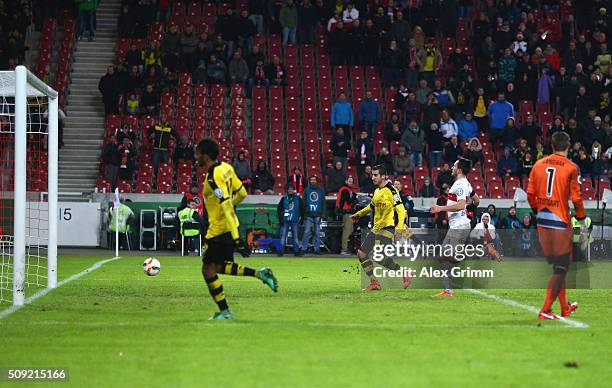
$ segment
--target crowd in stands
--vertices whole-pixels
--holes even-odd
[[[0,69],[12,69],[16,66],[24,63],[26,50],[28,50],[25,41],[27,29],[33,21],[32,6],[37,1],[23,0],[7,0],[0,3]]]
[[[178,71],[191,72],[194,83],[265,85],[285,85],[285,68],[279,57],[269,58],[259,45],[253,43],[256,34],[280,33],[284,44],[312,44],[317,29],[325,29],[332,65],[373,65],[380,68],[384,87],[395,91],[392,113],[383,109],[388,101],[381,101],[368,90],[362,102],[351,101],[346,91],[337,91],[329,124],[335,132],[329,146],[332,158],[326,162],[324,187],[326,192],[334,193],[346,182],[348,164],[356,167],[358,188],[366,192],[373,189],[369,177],[373,165],[382,164],[395,175],[410,175],[420,167],[442,167],[439,176],[424,181],[417,194],[436,195],[442,187],[441,177],[460,156],[470,159],[478,172],[487,159],[493,159],[499,176],[526,177],[534,162],[550,152],[550,135],[556,131],[568,131],[574,144],[570,158],[581,167],[582,177],[609,178],[612,168],[610,164],[612,131],[610,112],[610,90],[612,78],[612,58],[607,41],[611,24],[607,2],[600,0],[541,0],[473,1],[469,0],[373,1],[288,0],[282,1],[249,1],[248,9],[228,6],[218,15],[213,29],[198,32],[188,23],[181,27],[169,23],[161,44],[152,43],[141,49],[132,44],[122,63],[110,69],[100,83],[107,113],[159,114],[160,93],[176,90]],[[119,22],[120,35],[124,37],[145,37],[151,22],[169,20],[171,6],[168,1],[125,1]],[[275,181],[265,161],[258,162],[254,170],[249,169],[244,153],[235,155],[240,177],[256,192],[272,193]],[[374,141],[381,132],[388,143],[399,142],[400,147],[374,147]]]

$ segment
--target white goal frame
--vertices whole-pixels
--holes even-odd
[[[26,212],[27,206],[27,97],[47,97],[48,101],[48,193],[48,232],[47,255],[47,288],[57,288],[58,188],[58,93],[38,78],[24,66],[17,66],[14,71],[0,71],[1,77],[9,80],[14,79],[14,87],[10,87],[13,82],[5,83],[5,87],[0,90],[0,95],[15,98],[15,132],[14,181],[14,211],[13,215],[14,225],[13,254],[13,305],[20,306],[25,303],[26,273],[26,250],[29,243],[26,231],[28,221]]]

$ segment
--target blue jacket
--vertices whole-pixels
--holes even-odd
[[[321,217],[325,210],[325,194],[322,188],[318,187],[314,188],[309,185],[304,191],[303,196],[306,205],[305,214],[308,217]]]
[[[478,127],[476,121],[473,120],[469,121],[462,119],[459,124],[458,136],[462,141],[468,139],[478,136]]]
[[[380,121],[381,113],[380,106],[373,98],[371,99],[366,98],[360,103],[359,110],[359,119],[361,122],[372,123],[377,123]]]
[[[337,125],[345,125],[354,126],[354,115],[352,107],[350,103],[346,101],[338,101],[333,104],[331,114],[331,124],[333,128]]]
[[[508,169],[513,176],[518,172],[518,162],[516,158],[511,154],[507,159],[504,155],[498,160],[497,167],[498,174],[501,176],[506,174],[506,172]]]
[[[287,194],[281,198],[278,208],[278,218],[281,223],[288,222],[299,222],[301,215],[303,211],[303,204],[301,198],[296,194],[291,195]]]
[[[512,104],[507,101],[500,102],[496,101],[489,105],[488,114],[490,118],[490,127],[496,129],[501,129],[505,127],[507,119],[510,117],[514,117],[514,109]]]

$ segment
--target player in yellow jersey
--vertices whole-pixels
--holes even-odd
[[[235,249],[244,257],[249,257],[250,249],[239,236],[239,222],[235,212],[235,206],[242,202],[247,195],[246,190],[235,173],[232,166],[218,160],[219,146],[214,139],[204,139],[196,146],[195,155],[197,162],[207,170],[203,186],[203,192],[209,225],[205,237],[202,251],[203,257],[202,274],[212,297],[217,304],[220,310],[210,319],[215,320],[224,320],[233,319],[233,315],[230,311],[225,297],[222,284],[217,274],[223,274],[237,276],[251,276],[260,279],[275,292],[278,290],[278,283],[270,268],[264,268],[257,270],[234,263],[233,253]]]
[[[373,273],[374,263],[369,256],[373,251],[375,246],[393,244],[396,230],[403,231],[406,227],[406,210],[398,192],[389,180],[384,166],[379,165],[372,168],[372,180],[376,188],[370,205],[350,216],[355,221],[369,213],[373,213],[372,230],[368,233],[357,252],[357,256],[365,273],[370,279],[370,283],[363,291],[370,291],[381,290],[382,286]],[[390,257],[385,257],[378,263],[387,269],[396,270],[402,268]],[[410,276],[405,276],[404,281],[404,289],[410,284]]]

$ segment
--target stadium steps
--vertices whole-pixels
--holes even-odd
[[[65,146],[61,149],[59,159],[59,184],[60,200],[67,201],[86,201],[95,188],[101,150],[102,150],[104,126],[104,110],[101,96],[98,90],[98,84],[101,76],[105,74],[107,65],[112,64],[117,33],[117,26],[121,5],[121,0],[104,0],[99,6],[97,13],[97,22],[96,41],[88,42],[86,36],[77,43],[70,87],[70,92],[67,102],[66,111],[67,117],[64,123],[64,140]],[[61,193],[80,193],[71,195]]]

